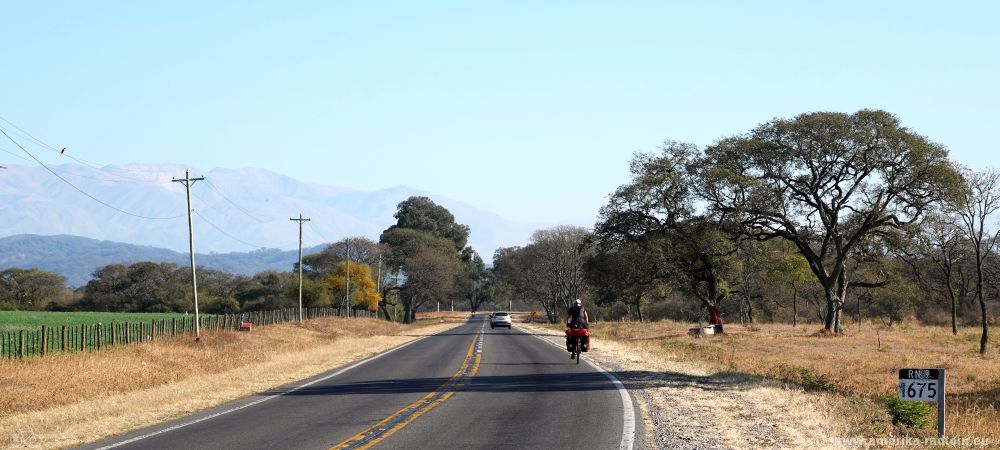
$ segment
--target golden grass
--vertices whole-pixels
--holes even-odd
[[[980,329],[964,328],[954,337],[948,328],[902,325],[890,329],[877,325],[854,326],[841,336],[825,336],[817,332],[820,326],[756,325],[752,328],[735,325],[727,326],[725,335],[696,339],[686,335],[690,324],[662,321],[651,323],[594,323],[591,328],[597,342],[606,339],[654,350],[682,360],[699,362],[721,370],[746,373],[793,383],[806,387],[845,395],[853,406],[843,413],[851,424],[851,434],[869,437],[904,435],[922,438],[936,436],[936,429],[917,430],[895,427],[888,423],[887,415],[868,400],[879,394],[896,395],[899,368],[947,368],[947,435],[956,437],[979,438],[1000,444],[1000,345],[992,342],[986,357],[978,354]]]
[[[647,448],[664,448],[679,445],[686,447],[695,445],[707,448],[838,448],[836,439],[851,435],[847,421],[835,420],[843,402],[835,395],[803,392],[799,389],[790,389],[781,383],[742,373],[719,369],[717,364],[686,358],[680,358],[667,350],[656,340],[633,340],[609,337],[607,324],[591,323],[593,346],[586,358],[614,372],[632,393],[640,408],[645,424]],[[666,442],[658,440],[660,427],[666,427],[673,439]],[[561,327],[542,325],[552,335],[561,335]],[[525,326],[540,329],[534,324]]]
[[[154,424],[305,378],[394,347],[419,336],[455,326],[455,322],[424,321],[417,326],[404,326],[373,319],[314,319],[301,325],[295,323],[256,328],[252,333],[226,332],[206,334],[200,343],[184,337],[113,349],[97,353],[56,355],[51,357],[0,361],[0,448],[33,446],[49,448],[66,447],[109,437],[133,429]]]

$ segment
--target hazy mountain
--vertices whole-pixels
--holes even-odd
[[[434,194],[400,186],[374,191],[365,191],[304,182],[262,169],[237,169],[191,170],[191,177],[205,177],[192,185],[196,253],[242,252],[266,248],[292,250],[298,246],[298,225],[288,220],[301,214],[312,220],[304,226],[305,246],[336,241],[347,236],[362,236],[377,240],[381,232],[396,221],[393,217],[398,203],[413,195],[425,195],[454,213],[457,222],[471,226],[470,244],[488,262],[497,247],[527,244],[532,232],[551,225],[514,223],[484,210]],[[54,174],[42,167],[30,167],[5,164],[9,167],[0,174],[0,236],[25,234],[46,235],[68,235],[168,249],[184,254],[189,250],[184,183],[173,182],[173,178],[184,178],[185,166],[140,164],[98,167],[74,164],[51,166]]]
[[[63,235],[53,236],[17,235],[0,239],[0,268],[36,268],[66,276],[69,287],[78,287],[87,283],[95,270],[113,263],[127,264],[142,261],[167,262],[189,267],[189,254],[160,248]],[[282,251],[274,248],[243,253],[196,254],[196,263],[198,267],[210,268],[236,274],[250,275],[267,270],[291,271],[298,258],[298,250]],[[304,254],[318,253],[325,245],[303,249]]]

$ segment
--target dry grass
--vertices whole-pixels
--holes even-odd
[[[856,326],[841,336],[827,336],[817,333],[818,326],[759,325],[750,328],[730,324],[725,335],[696,339],[686,335],[689,324],[663,321],[652,323],[602,323],[591,326],[596,339],[607,339],[662,353],[684,361],[696,361],[719,370],[746,373],[793,383],[814,390],[827,391],[845,395],[851,405],[841,413],[847,415],[853,435],[872,436],[902,435],[922,438],[935,436],[935,430],[902,429],[892,426],[885,413],[868,400],[879,394],[895,395],[898,383],[898,370],[902,368],[947,368],[948,396],[947,424],[949,436],[985,439],[1000,443],[1000,374],[997,356],[1000,346],[993,342],[986,357],[977,354],[980,329],[962,329],[956,337],[946,328],[903,325],[890,329],[875,325]]]
[[[645,423],[645,448],[838,448],[836,438],[850,436],[849,426],[836,414],[843,409],[843,400],[832,394],[807,393],[799,389],[790,389],[781,383],[742,373],[720,369],[717,364],[679,357],[665,348],[656,340],[633,340],[608,337],[608,324],[591,323],[591,330],[594,344],[587,358],[610,370],[624,383],[638,403]],[[542,325],[552,334],[560,335],[556,327]]]
[[[53,357],[0,361],[0,448],[21,447],[65,447],[96,440],[214,406],[311,376],[399,345],[420,335],[455,326],[455,322],[425,321],[417,326],[406,327],[378,320],[326,318],[309,321],[302,325],[288,324],[257,328],[251,333],[225,332],[209,334],[199,343],[185,337],[114,349],[98,353],[57,355]]]

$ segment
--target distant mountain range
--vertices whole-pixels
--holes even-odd
[[[365,191],[304,182],[262,169],[219,169],[209,171],[191,170],[191,178],[205,176],[203,181],[194,182],[191,189],[196,252],[207,254],[237,252],[265,249],[296,250],[298,243],[298,225],[288,220],[302,215],[312,220],[304,226],[305,245],[312,246],[336,241],[345,237],[361,236],[377,240],[381,232],[396,221],[393,217],[398,203],[414,195],[427,196],[453,213],[457,222],[471,226],[470,245],[488,262],[496,248],[526,244],[534,231],[555,225],[516,223],[484,210],[434,194],[402,186],[373,191]],[[43,167],[6,164],[7,168],[0,173],[0,237],[27,234],[55,236],[66,235],[168,249],[184,254],[189,250],[184,184],[172,181],[185,176],[185,167],[181,165],[137,164],[99,167],[77,164],[50,166],[54,174]],[[5,261],[10,255],[0,254]]]
[[[126,264],[143,261],[176,263],[180,266],[190,267],[189,254],[166,249],[62,235],[55,236],[17,235],[0,239],[0,269],[15,267],[27,269],[36,268],[66,276],[68,287],[79,287],[87,283],[95,270],[113,263]],[[243,253],[230,253],[196,254],[197,267],[205,267],[235,274],[250,275],[268,270],[291,271],[298,258],[298,250],[283,251],[274,248]],[[320,252],[326,244],[303,249],[304,255]]]

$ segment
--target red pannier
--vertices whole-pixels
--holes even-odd
[[[581,349],[584,353],[589,351],[589,333],[588,329],[584,328],[579,324],[571,324],[566,332],[567,336],[567,350],[572,352],[573,350],[571,342],[573,338],[580,337],[581,339]]]

